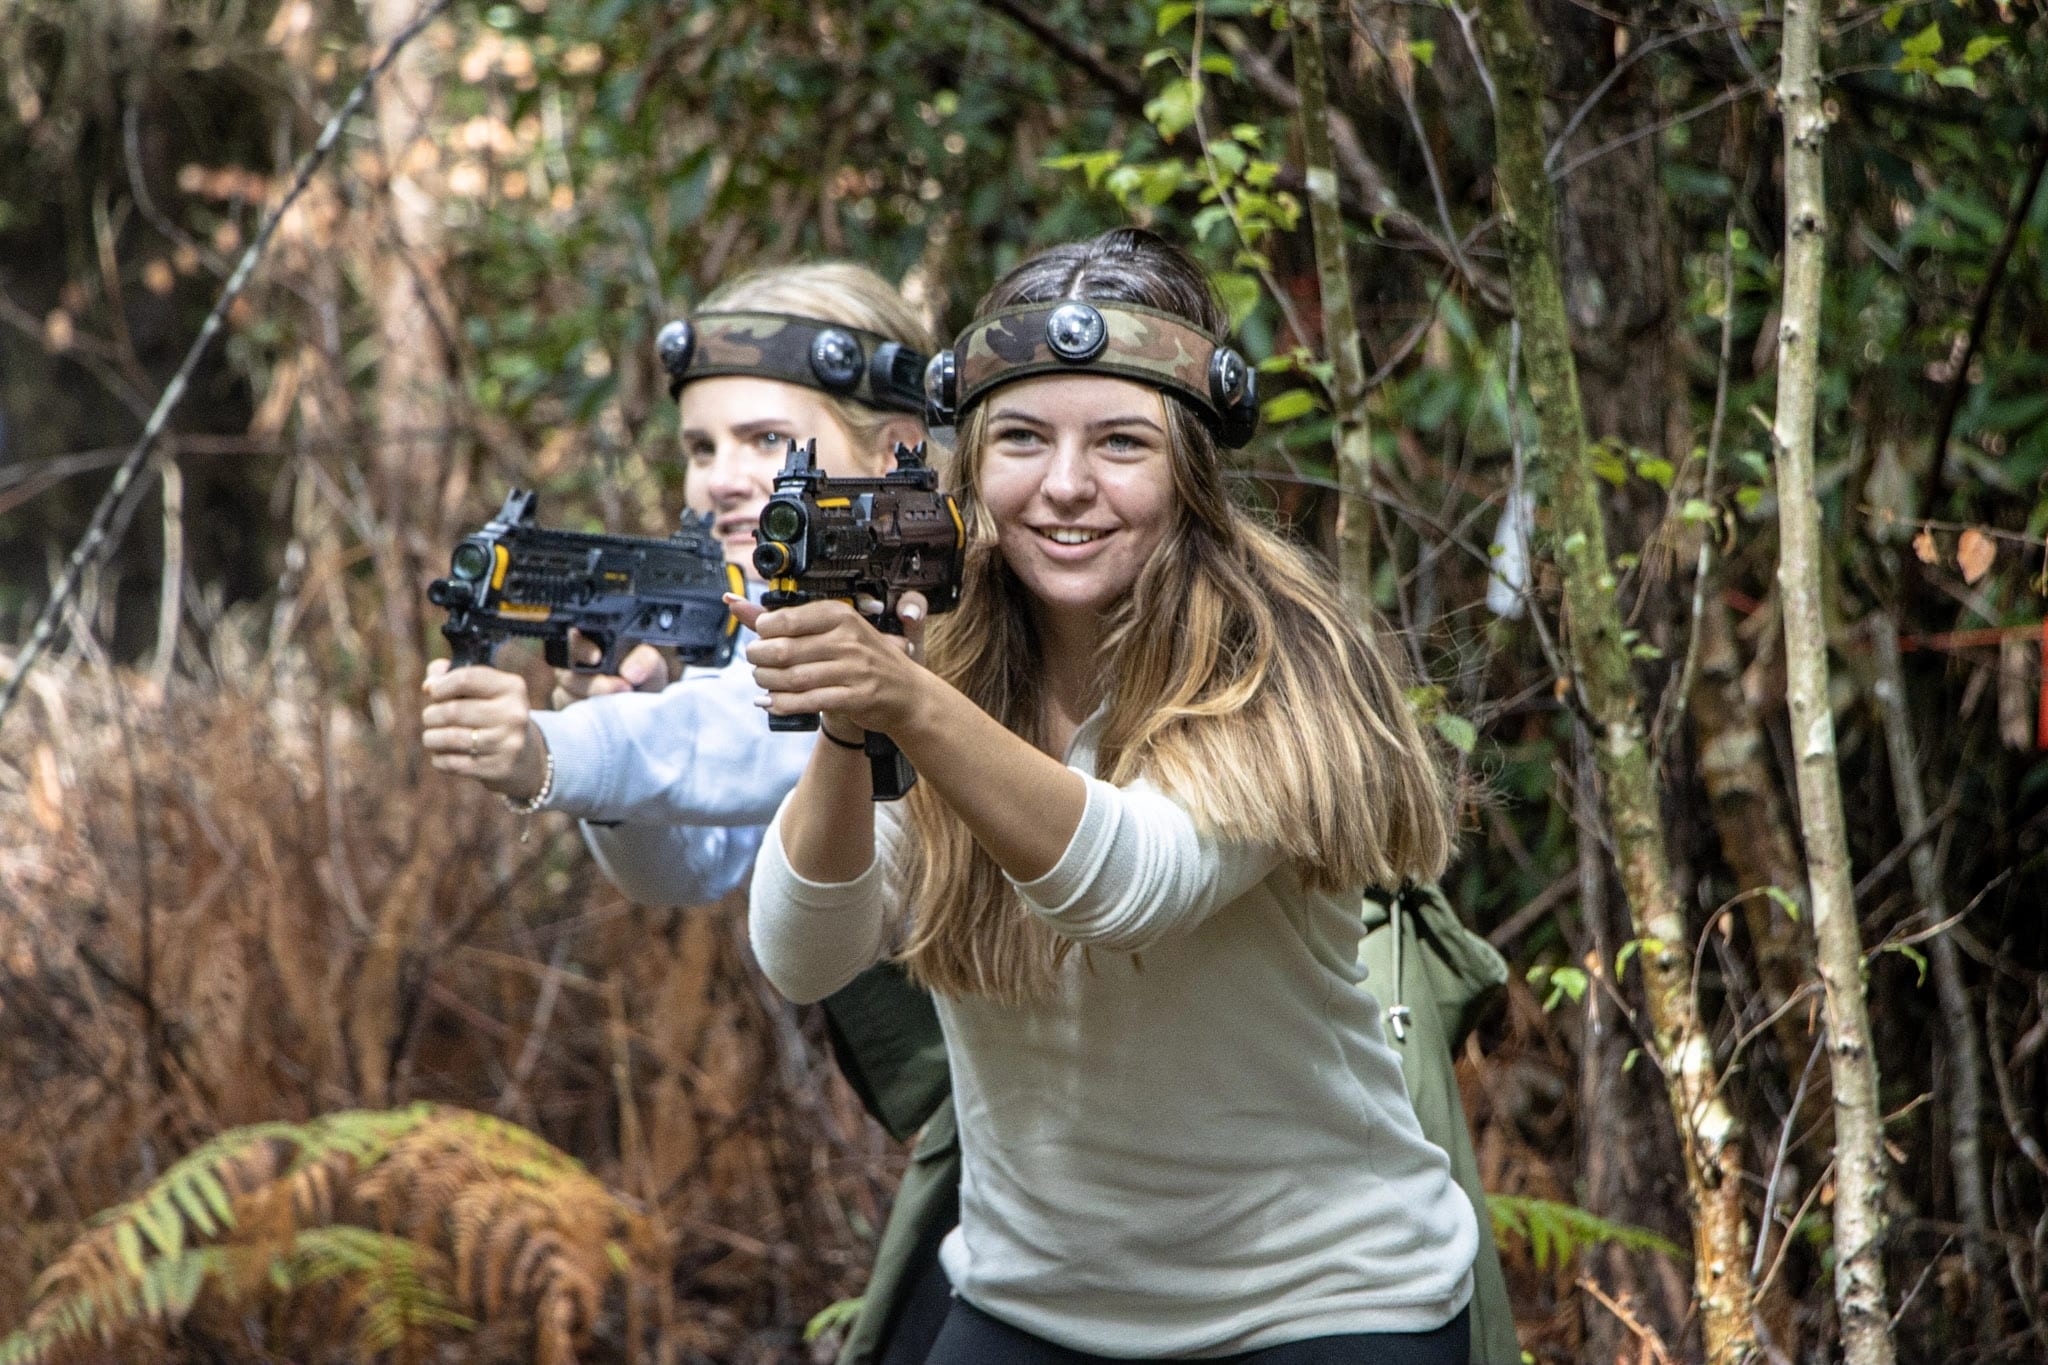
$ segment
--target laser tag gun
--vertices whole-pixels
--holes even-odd
[[[730,660],[738,624],[722,600],[723,593],[745,594],[740,568],[726,564],[708,514],[683,513],[677,533],[662,539],[544,529],[535,524],[536,492],[514,488],[495,517],[452,551],[450,574],[428,586],[428,600],[449,612],[441,630],[453,649],[452,666],[490,664],[497,647],[508,636],[539,638],[549,665],[590,673],[616,673],[624,654],[639,642],[675,649],[685,664],[722,666]],[[572,661],[568,645],[572,627],[596,643],[603,655],[595,665]]]
[[[903,634],[898,608],[906,592],[922,592],[933,616],[952,609],[959,601],[966,537],[958,507],[951,495],[938,490],[938,473],[927,463],[924,444],[895,447],[896,468],[878,477],[834,478],[818,469],[814,440],[800,446],[792,438],[786,462],[758,519],[754,566],[769,586],[762,604],[775,609],[820,600],[877,599],[883,607],[876,624],[885,634]],[[914,786],[917,774],[890,737],[870,730],[863,747],[871,763],[874,800],[898,800]],[[771,729],[809,731],[819,727],[818,715],[770,715]]]

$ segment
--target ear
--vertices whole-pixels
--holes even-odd
[[[877,435],[878,451],[881,471],[886,472],[895,467],[894,451],[897,444],[913,447],[926,440],[926,427],[914,417],[906,415],[892,418],[885,423]]]

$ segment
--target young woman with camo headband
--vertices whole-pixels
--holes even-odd
[[[555,809],[579,816],[586,841],[607,877],[633,900],[654,907],[706,905],[745,883],[768,818],[802,773],[816,735],[772,732],[753,703],[761,694],[743,657],[724,669],[688,669],[672,683],[667,661],[643,645],[624,657],[617,677],[558,671],[551,710],[531,710],[523,678],[508,671],[433,663],[424,684],[423,739],[435,768],[479,781],[524,813]],[[829,475],[875,475],[892,467],[894,446],[924,440],[922,376],[933,338],[913,309],[879,275],[851,263],[822,263],[766,269],[710,293],[693,316],[664,329],[657,346],[679,406],[686,507],[711,514],[728,559],[752,578],[755,523],[793,439],[816,439],[818,461]],[[858,1328],[862,1362],[874,1359],[889,1328],[893,1359],[920,1360],[944,1310],[945,1286],[936,1269],[935,1241],[952,1223],[954,1182],[943,1051],[929,1002],[893,968],[866,974],[827,1006],[842,1065],[877,1117],[900,1139],[929,1124],[926,1151],[887,1238],[870,1299],[877,1308]],[[926,1300],[904,1302],[921,1283]]]
[[[1249,438],[1257,401],[1206,277],[1185,255],[1148,233],[1122,230],[1039,255],[998,283],[960,342],[927,373],[927,393],[959,415],[955,488],[973,531],[963,601],[914,642],[885,637],[845,605],[823,602],[772,612],[734,601],[760,638],[747,650],[773,712],[820,712],[828,735],[768,831],[754,877],[750,928],[763,969],[792,999],[817,999],[891,955],[936,994],[952,1065],[962,1155],[961,1224],[941,1250],[956,1296],[931,1365],[1028,1365],[1117,1359],[1228,1359],[1270,1365],[1465,1365],[1475,1211],[1421,1131],[1356,962],[1361,887],[1434,879],[1452,850],[1451,808],[1437,760],[1406,706],[1397,658],[1354,622],[1311,562],[1229,502],[1217,446]],[[863,757],[842,746],[872,728],[893,736],[923,777],[906,802],[876,806]]]

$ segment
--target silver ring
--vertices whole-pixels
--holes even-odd
[[[479,730],[471,727],[468,754],[473,759],[479,756]]]

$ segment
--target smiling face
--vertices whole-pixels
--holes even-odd
[[[1163,396],[1153,388],[1107,375],[1047,375],[1004,386],[988,397],[978,481],[980,498],[997,528],[999,550],[1044,615],[1091,622],[1129,593],[1179,515]]]
[[[693,511],[713,513],[713,528],[727,560],[751,576],[756,522],[787,456],[789,439],[816,440],[819,465],[829,476],[871,476],[885,471],[889,460],[882,454],[858,449],[823,394],[796,384],[744,375],[712,377],[688,383],[680,394],[681,444],[686,465],[685,505]]]

